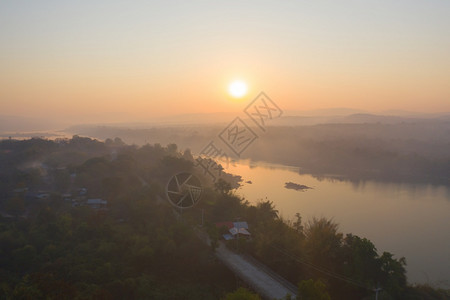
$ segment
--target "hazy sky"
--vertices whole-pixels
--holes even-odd
[[[450,111],[450,0],[308,1],[115,1],[109,0],[83,1],[42,0],[38,1],[0,0],[0,114],[59,118],[83,121],[145,120],[164,115],[202,112],[239,111],[260,91],[264,91],[285,110],[303,110],[336,107],[346,107],[375,111],[398,109],[411,111],[438,112]],[[239,101],[232,99],[227,92],[228,83],[238,78],[250,85],[247,97]]]

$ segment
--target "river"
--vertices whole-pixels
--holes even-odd
[[[445,186],[391,183],[368,181],[356,183],[348,181],[328,179],[318,179],[310,175],[299,174],[299,168],[273,164],[239,161],[227,167],[227,172],[243,176],[243,185],[235,191],[253,204],[266,199],[273,202],[280,215],[286,219],[292,219],[298,211],[305,222],[315,216],[333,219],[338,224],[341,232],[349,233],[368,238],[376,245],[379,255],[384,251],[392,252],[397,258],[406,256],[408,282],[413,283],[426,283],[445,288],[450,288],[450,187]],[[304,191],[299,191],[285,188],[286,181],[313,187]]]

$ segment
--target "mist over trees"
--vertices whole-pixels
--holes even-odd
[[[51,141],[36,139],[22,141],[8,140],[0,142],[1,182],[0,213],[0,299],[218,299],[234,288],[234,277],[227,269],[212,258],[209,248],[196,237],[191,226],[177,221],[170,205],[160,205],[160,199],[166,178],[179,170],[190,170],[193,162],[183,159],[174,144],[165,147],[158,145],[140,147],[126,146],[119,138],[102,143],[92,139],[75,136],[69,140]],[[86,205],[86,197],[107,199],[107,209],[94,209]],[[12,207],[9,202],[21,200],[21,205]],[[68,177],[66,181],[57,179]]]
[[[214,258],[214,249],[220,241],[221,231],[214,224],[221,221],[241,219],[248,221],[253,238],[226,241],[228,247],[239,253],[256,258],[293,283],[298,286],[299,299],[310,297],[346,299],[359,299],[373,296],[373,288],[380,285],[383,289],[383,299],[446,299],[448,292],[427,286],[411,286],[407,283],[405,270],[406,260],[388,252],[378,253],[372,241],[350,234],[343,234],[332,220],[317,218],[304,222],[299,211],[294,221],[283,220],[269,199],[253,205],[233,193],[232,182],[220,178],[215,184],[202,180],[205,184],[203,198],[197,206],[184,212],[181,220],[164,198],[164,185],[172,175],[181,171],[196,172],[190,151],[181,152],[176,144],[162,145],[127,146],[120,138],[100,142],[89,138],[75,136],[69,140],[52,141],[37,139],[20,141],[10,140],[0,141],[1,182],[0,193],[0,299],[145,299],[259,299],[254,293],[238,287],[234,275]],[[213,242],[210,248],[197,237],[194,229],[202,222]],[[90,207],[85,204],[86,197],[107,199],[107,208],[99,209]]]
[[[259,138],[243,152],[240,158],[284,164],[299,167],[299,171],[322,178],[346,179],[354,181],[368,180],[446,184],[450,184],[450,121],[443,119],[408,121],[401,121],[390,123],[322,124],[306,126],[270,126],[265,133],[257,132],[258,128],[253,129],[259,134]],[[118,136],[128,143],[143,144],[150,140],[164,144],[176,142],[180,148],[191,148],[194,154],[200,152],[227,125],[204,125],[202,126],[190,126],[154,127],[150,129],[133,129],[129,128],[88,126],[71,128],[71,131],[102,139],[106,139],[112,136]]]

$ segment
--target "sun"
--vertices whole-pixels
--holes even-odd
[[[231,96],[235,98],[240,98],[246,95],[247,93],[247,85],[244,81],[238,80],[234,81],[229,85],[229,86],[228,90]]]

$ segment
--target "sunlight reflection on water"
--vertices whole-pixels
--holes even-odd
[[[273,201],[281,216],[286,219],[292,219],[297,211],[302,215],[304,222],[315,216],[331,218],[338,223],[342,232],[355,234],[369,239],[377,246],[379,253],[386,251],[393,253],[397,257],[405,256],[407,260],[408,279],[411,283],[415,282],[437,284],[443,287],[450,287],[450,240],[449,236],[450,222],[450,188],[446,186],[439,186],[428,184],[415,184],[383,183],[371,181],[354,182],[332,179],[318,179],[306,174],[299,174],[299,168],[266,163],[258,163],[246,161],[238,161],[225,171],[243,176],[243,184],[236,192],[253,204],[262,199]],[[303,192],[284,188],[286,182],[293,182],[314,188]],[[245,182],[251,180],[251,184]]]

